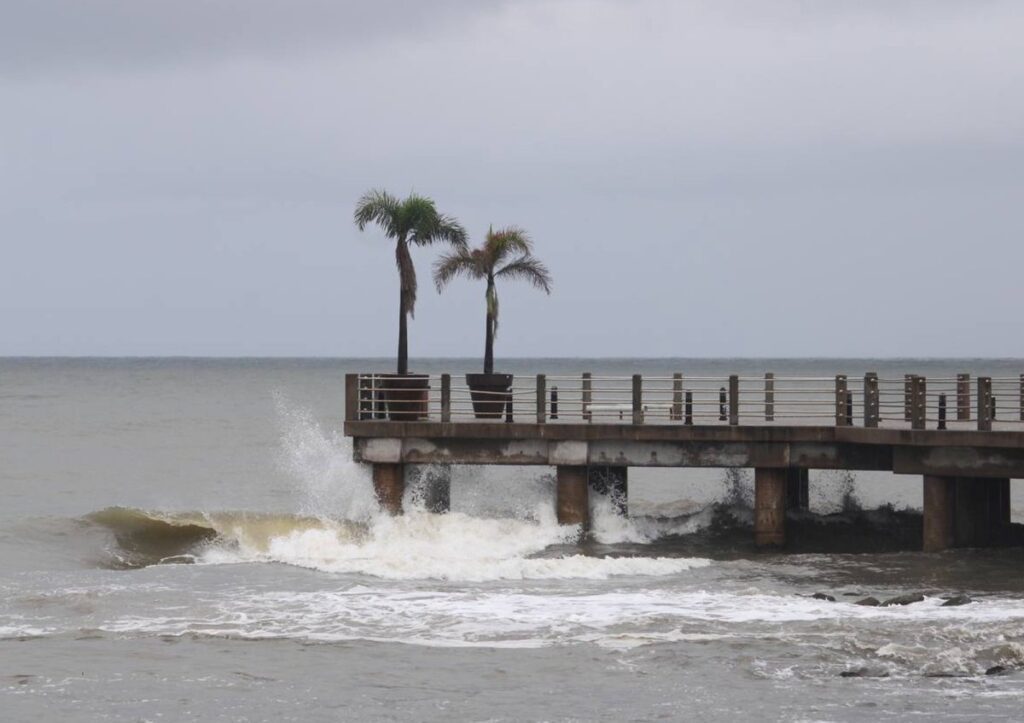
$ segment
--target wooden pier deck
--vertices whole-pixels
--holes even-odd
[[[680,373],[664,377],[529,377],[500,392],[472,392],[453,376],[420,377],[416,387],[394,383],[392,375],[354,374],[347,376],[345,434],[353,437],[355,459],[373,465],[378,498],[392,511],[400,512],[404,464],[541,465],[557,467],[556,506],[561,523],[588,525],[588,487],[609,484],[625,499],[629,467],[734,467],[755,469],[755,538],[760,546],[784,545],[786,510],[807,506],[809,469],[875,470],[922,476],[924,491],[924,550],[994,544],[1010,538],[1010,478],[1024,478],[1024,375],[1008,379],[963,375],[931,380],[916,375],[890,380],[866,373],[854,392],[848,377],[756,377],[689,378]]]

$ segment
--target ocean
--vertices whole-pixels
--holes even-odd
[[[882,473],[811,472],[811,511],[793,525],[808,532],[791,554],[759,552],[752,547],[750,470],[631,470],[628,518],[603,497],[592,498],[593,531],[588,538],[554,520],[553,468],[451,468],[451,513],[429,514],[416,497],[417,481],[441,470],[411,468],[405,516],[392,518],[377,509],[368,469],[352,461],[350,441],[342,436],[345,372],[391,371],[390,359],[17,359],[0,361],[0,716],[4,721],[665,720],[1019,720],[1024,719],[1024,549],[958,550],[926,555],[912,549],[920,529],[921,479]],[[517,359],[498,365],[513,374],[696,374],[860,375],[869,370],[897,379],[906,371],[947,378],[961,372],[1009,377],[1024,372],[1024,360],[734,359],[665,360]],[[476,359],[413,360],[415,372],[476,371]],[[921,592],[925,600],[907,606],[871,607],[853,604],[865,596],[880,598]],[[1012,518],[1024,523],[1024,483],[1012,482]],[[953,594],[967,594],[974,602],[956,607],[942,605]]]

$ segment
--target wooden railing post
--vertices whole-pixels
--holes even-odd
[[[633,424],[643,424],[644,418],[642,403],[642,378],[640,374],[634,374],[632,378],[632,408]]]
[[[1019,401],[1019,415],[1020,421],[1024,421],[1024,374],[1020,374]]]
[[[739,424],[739,380],[738,375],[730,375],[729,380],[729,424],[734,426]]]
[[[847,398],[847,377],[844,375],[835,375],[835,392],[834,407],[835,425],[838,427],[847,426],[846,404]]]
[[[867,372],[864,378],[864,426],[867,428],[875,428],[879,426],[879,405],[878,374],[874,372]]]
[[[682,419],[683,413],[683,380],[682,373],[673,373],[673,399],[670,419],[674,421],[678,421]],[[1024,375],[1022,375],[1022,390],[1024,390]]]
[[[692,391],[685,391],[684,425],[693,425],[693,402]]]
[[[938,420],[937,427],[939,430],[943,430],[947,429],[947,398],[946,394],[940,394],[938,398]]]
[[[589,423],[592,419],[592,413],[590,409],[592,402],[592,375],[589,371],[582,374],[582,418]]]
[[[369,375],[370,392],[372,398],[373,414],[373,418],[380,420],[388,418],[388,406],[384,392],[382,388],[383,383],[381,375],[375,374]]]
[[[545,424],[547,417],[547,406],[546,377],[545,373],[536,375],[536,418],[538,424]]]
[[[904,374],[904,421],[912,421],[912,406],[913,384],[913,374]]]
[[[361,417],[361,396],[359,385],[359,375],[350,373],[345,375],[345,421],[358,421]]]
[[[977,429],[980,431],[991,431],[992,427],[992,417],[991,413],[992,399],[992,386],[990,377],[978,377],[977,382]]]
[[[911,428],[917,430],[926,428],[927,397],[926,396],[926,380],[924,376],[914,375],[912,379],[912,389]]]
[[[451,374],[441,374],[441,423],[447,423],[451,422]]]
[[[971,419],[971,404],[970,373],[959,373],[957,376],[957,390],[956,395],[957,403],[957,420],[968,421]]]
[[[774,421],[774,374],[769,372],[765,374],[765,421]]]
[[[559,413],[559,400],[558,387],[553,385],[550,392],[550,413],[549,418],[552,420],[557,420]]]

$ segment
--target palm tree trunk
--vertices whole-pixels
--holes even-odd
[[[486,318],[485,346],[484,369],[484,374],[493,374],[494,363],[493,358],[493,344],[494,340],[493,327],[493,317],[489,311]]]
[[[406,303],[405,289],[400,286],[399,323],[398,356],[397,359],[397,373],[403,375],[408,373],[408,341]]]

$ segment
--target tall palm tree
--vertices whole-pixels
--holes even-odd
[[[460,250],[466,248],[466,231],[454,218],[439,213],[431,199],[412,193],[402,201],[383,190],[373,189],[364,194],[357,203],[354,215],[354,221],[360,231],[373,222],[380,227],[388,238],[394,240],[396,245],[396,261],[400,279],[399,331],[397,370],[398,374],[408,374],[408,341],[407,318],[414,315],[417,290],[417,283],[415,270],[409,249],[409,245],[426,246],[438,241],[450,243]]]
[[[454,252],[441,257],[434,265],[434,280],[439,292],[454,278],[461,275],[471,279],[486,280],[486,322],[484,374],[493,374],[493,347],[498,325],[499,313],[499,302],[495,282],[500,279],[525,281],[550,295],[552,282],[551,276],[543,263],[532,255],[532,242],[525,231],[513,226],[495,231],[491,227],[482,246],[476,249],[460,248]]]

